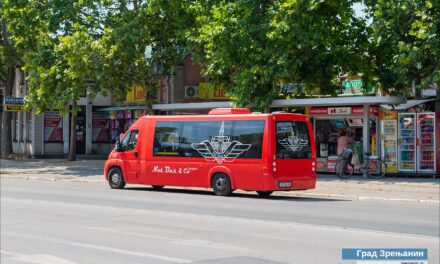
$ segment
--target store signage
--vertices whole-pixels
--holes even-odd
[[[20,97],[5,97],[4,100],[4,111],[24,111],[24,98]]]
[[[134,85],[128,92],[126,98],[126,103],[130,104],[134,104],[145,103],[145,92],[143,88],[139,85]]]
[[[92,141],[95,142],[101,142],[106,143],[110,141],[110,119],[108,119],[105,113],[101,112],[95,112],[93,113],[92,132]]]
[[[362,80],[347,80],[342,82],[342,94],[347,95],[363,95],[363,84]]]
[[[310,115],[351,115],[349,114],[356,115],[363,115],[363,106],[356,106],[352,107],[345,107],[337,108],[317,107],[312,107],[310,110]],[[370,114],[377,115],[378,115],[378,111],[379,111],[377,106],[371,106],[370,109]]]
[[[302,85],[297,83],[298,84],[290,83],[280,83],[279,85],[281,88],[281,92],[284,94],[289,94],[291,95],[295,93],[299,93],[303,91],[303,87]]]
[[[342,107],[340,108],[328,108],[327,110],[329,115],[346,115],[351,114],[351,107]]]
[[[395,111],[385,111],[381,112],[381,119],[384,120],[396,120],[398,116],[398,113]]]
[[[432,97],[437,96],[438,85],[435,83],[433,84],[431,84],[427,89],[423,89],[422,92],[422,97]]]
[[[199,99],[227,99],[225,90],[223,85],[215,85],[211,83],[204,82],[200,82],[202,83],[199,83],[199,88],[198,95]]]
[[[45,142],[62,142],[63,140],[63,127],[62,116],[60,116],[58,112],[49,112],[44,114],[44,138]]]
[[[364,110],[363,106],[358,106],[360,107],[352,107],[352,114],[355,115],[363,115],[364,111]],[[370,114],[378,115],[379,111],[377,106],[370,106]]]

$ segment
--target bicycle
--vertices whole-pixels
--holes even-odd
[[[377,156],[371,156],[371,153],[365,153],[365,158],[366,160],[363,164],[360,168],[360,172],[366,172],[367,176],[376,179],[380,179],[385,175],[387,168],[386,163],[381,159]],[[353,151],[349,149],[344,148],[343,154],[341,158],[337,162],[335,168],[336,174],[339,178],[346,179],[350,178],[355,170],[353,165],[351,161],[353,155]]]

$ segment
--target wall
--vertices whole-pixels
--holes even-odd
[[[193,60],[192,59],[192,54],[188,54],[182,62],[184,67],[184,85],[198,85],[201,80],[201,68],[199,64],[194,64]]]
[[[109,155],[113,148],[114,148],[114,144],[112,143],[93,143],[92,145],[92,149],[91,154],[96,155]]]
[[[64,158],[63,151],[64,144],[62,143],[44,143],[44,157],[53,157]]]
[[[183,102],[184,96],[184,66],[182,65],[175,65],[171,67],[170,89],[170,103],[179,103]]]

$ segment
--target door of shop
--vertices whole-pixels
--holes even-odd
[[[86,146],[85,142],[86,138],[86,123],[85,106],[79,106],[80,110],[77,114],[77,119],[75,128],[76,130],[76,154],[85,154],[85,150]],[[70,115],[70,119],[69,124],[71,124],[71,121],[72,115]]]

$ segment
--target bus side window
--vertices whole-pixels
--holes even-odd
[[[140,131],[136,130],[132,130],[129,138],[127,150],[134,150],[136,147],[137,142],[138,138],[138,132]]]
[[[122,151],[127,151],[134,150],[136,146],[138,137],[138,130],[132,130],[122,139],[121,143],[121,147]]]
[[[180,133],[180,126],[182,125],[177,122],[158,122],[156,125],[154,138],[153,153],[154,156],[178,156]]]

